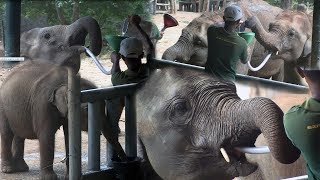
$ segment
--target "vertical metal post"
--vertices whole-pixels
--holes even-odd
[[[312,53],[311,55],[312,61],[316,63],[317,67],[312,67],[320,70],[320,1],[318,0],[314,0],[313,17],[313,24],[312,41]]]
[[[127,155],[127,156],[136,157],[137,155],[137,134],[136,115],[136,110],[134,97],[133,95],[129,95],[125,97],[125,151]]]
[[[73,69],[69,68],[68,69],[68,114],[69,144],[69,179],[72,180],[79,180],[81,177],[81,129],[80,110],[81,112],[80,105],[80,76],[76,74],[76,73]]]
[[[100,142],[101,122],[101,113],[103,113],[101,110],[101,106],[99,101],[97,101],[92,103],[88,103],[88,169],[92,171],[99,171],[100,169]]]
[[[20,33],[21,13],[21,0],[6,0],[5,21],[5,27],[4,25],[5,31],[5,35],[4,33],[5,38],[5,42],[3,42],[4,46],[4,52],[5,57],[19,57],[20,55]],[[14,63],[11,62],[6,62],[5,65],[9,67]]]

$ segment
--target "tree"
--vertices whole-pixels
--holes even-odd
[[[292,7],[292,0],[281,0],[280,7],[283,9],[291,9]]]

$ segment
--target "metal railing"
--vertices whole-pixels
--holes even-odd
[[[116,97],[125,97],[125,151],[128,156],[137,156],[137,132],[135,114],[136,112],[135,103],[132,96],[138,84],[129,84],[100,89],[85,90],[80,92],[80,78],[72,69],[68,69],[68,115],[69,123],[68,121],[69,129],[69,178],[72,180],[76,180],[81,179],[81,135],[80,104],[83,103],[88,102],[88,169],[91,171],[100,171],[100,140],[101,124],[103,116],[106,116],[99,106],[103,105],[102,101]]]
[[[280,91],[284,91],[294,93],[298,93],[305,94],[309,92],[309,91],[308,87],[277,81],[261,78],[245,75],[240,74],[236,74],[236,83],[247,85],[256,85],[260,87],[266,87],[274,89]],[[167,66],[170,66],[184,68],[202,71],[206,70],[205,69],[204,67],[187,64],[172,61],[156,59],[152,58],[154,59],[151,59],[151,63],[156,67],[159,68]]]

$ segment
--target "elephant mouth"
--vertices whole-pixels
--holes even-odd
[[[245,153],[240,151],[239,151],[237,147],[221,147],[220,150],[221,153],[226,162],[230,163],[234,163],[238,162],[242,163],[247,161],[245,155]]]
[[[240,176],[247,176],[254,172],[257,168],[257,165],[250,162],[248,162],[248,161],[245,154],[250,152],[251,153],[260,153],[256,149],[260,147],[257,147],[253,144],[249,146],[248,147],[248,143],[245,147],[243,146],[225,147],[221,147],[220,150],[221,153],[226,162],[232,167],[234,167],[235,171],[233,172],[235,177]],[[261,152],[261,147],[260,150]]]

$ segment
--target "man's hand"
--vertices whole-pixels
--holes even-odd
[[[115,51],[113,53],[112,51],[111,57],[111,61],[112,63],[119,62],[119,61],[121,57],[121,55]]]
[[[138,26],[139,25],[141,21],[141,17],[138,15],[132,15],[128,17],[128,18],[130,22],[131,23],[135,25],[136,26]]]

